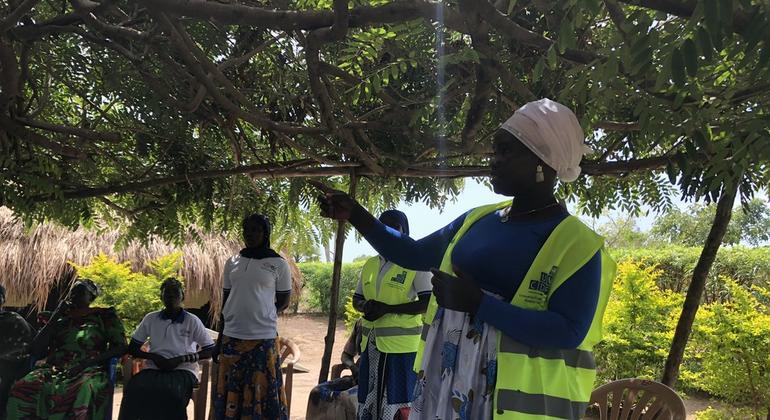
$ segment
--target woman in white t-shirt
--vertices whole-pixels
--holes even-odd
[[[243,220],[243,236],[246,247],[226,262],[223,274],[223,295],[222,324],[215,352],[215,358],[220,364],[213,382],[213,407],[215,419],[265,418],[274,419],[288,419],[285,395],[282,388],[282,380],[277,342],[277,313],[288,307],[291,288],[291,275],[287,262],[270,247],[270,224],[267,218],[259,214],[252,214]]]

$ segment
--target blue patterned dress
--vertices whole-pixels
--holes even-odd
[[[496,346],[498,331],[493,327],[478,321],[474,322],[468,314],[439,308],[427,336],[425,355],[440,355],[441,357],[423,357],[409,419],[463,420],[491,419],[494,386],[496,377]],[[463,367],[462,371],[458,371],[458,366]]]

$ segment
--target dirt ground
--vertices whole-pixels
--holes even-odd
[[[324,347],[324,339],[327,328],[327,320],[326,316],[301,314],[281,317],[278,324],[280,335],[290,339],[299,346],[301,353],[299,365],[307,369],[308,373],[295,373],[292,392],[291,411],[291,420],[304,419],[306,410],[309,393],[317,383]],[[720,403],[697,397],[689,397],[684,399],[688,413],[687,420],[695,419],[694,413],[705,409],[710,405],[715,408],[719,407]],[[334,349],[332,357],[332,364],[339,363],[339,357],[346,340],[347,340],[344,323],[338,322],[336,331]],[[113,417],[116,420],[123,389],[119,388],[115,393]],[[193,420],[193,404],[188,405],[188,419]]]

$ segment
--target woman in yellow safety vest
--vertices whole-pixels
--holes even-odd
[[[413,399],[416,376],[413,367],[420,340],[423,316],[428,306],[431,293],[431,276],[429,272],[408,270],[380,256],[376,256],[367,260],[362,268],[361,277],[353,297],[353,306],[363,314],[362,327],[361,360],[358,395],[358,419],[390,420],[409,409]],[[409,224],[406,214],[397,210],[387,210],[380,215],[379,222],[403,235],[409,235]]]
[[[427,311],[415,365],[419,377],[410,419],[577,419],[583,416],[593,385],[595,369],[592,347],[601,339],[601,323],[616,265],[603,250],[603,239],[569,213],[554,196],[556,181],[573,182],[580,174],[580,161],[587,150],[578,120],[570,109],[546,98],[523,105],[494,133],[491,165],[491,184],[497,193],[514,198],[506,202],[473,208],[445,227],[416,242],[382,225],[348,195],[317,184],[325,193],[318,199],[323,216],[350,221],[382,256],[412,270],[433,270],[433,296]]]

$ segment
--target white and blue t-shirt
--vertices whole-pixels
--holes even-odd
[[[163,311],[157,311],[147,314],[143,319],[132,336],[132,341],[143,344],[148,341],[149,352],[158,354],[166,358],[171,358],[197,352],[214,346],[214,342],[210,334],[198,317],[186,311],[182,310],[176,318],[172,319],[168,318]],[[200,370],[197,362],[181,364],[175,369],[188,370],[200,381]],[[150,360],[145,360],[145,369],[158,369],[154,362]]]
[[[232,257],[226,262],[223,273],[223,288],[229,291],[229,296],[223,310],[223,316],[225,323],[223,334],[229,337],[246,340],[276,339],[277,335],[277,310],[275,304],[275,292],[291,292],[291,273],[288,263],[281,257],[272,257],[253,259],[237,255]]]

